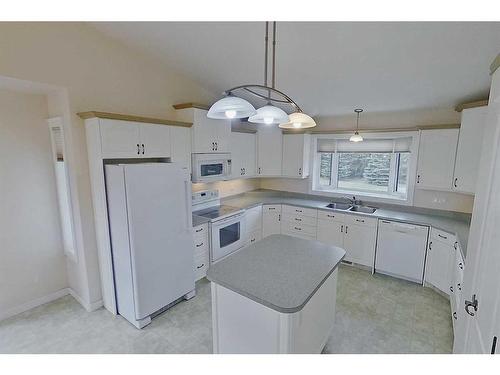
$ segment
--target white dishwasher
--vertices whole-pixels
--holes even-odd
[[[379,220],[378,231],[375,265],[375,272],[377,272],[401,278],[419,283],[423,283],[424,267],[429,227],[420,225],[416,225],[386,220]]]

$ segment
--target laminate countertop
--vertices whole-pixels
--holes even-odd
[[[210,266],[207,275],[207,279],[272,309],[284,313],[293,313],[301,310],[320,287],[336,268],[346,254],[344,249],[314,240],[307,240],[280,234],[276,234],[267,237],[232,254]]]
[[[353,215],[363,216],[429,226],[445,231],[456,236],[465,259],[469,233],[471,215],[451,212],[418,208],[411,208],[403,207],[400,209],[393,205],[389,206],[383,206],[381,204],[373,214],[368,214],[338,210],[337,212]],[[321,209],[327,211],[333,211],[325,206],[333,200],[310,195],[264,190],[257,190],[235,196],[222,199],[223,204],[239,208],[246,209],[264,204],[285,204],[308,208]],[[375,203],[374,207],[378,207]]]

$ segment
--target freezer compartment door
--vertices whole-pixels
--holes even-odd
[[[129,234],[130,238],[131,266],[136,320],[142,319],[186,294],[194,289],[194,244],[191,232],[191,185],[186,171],[174,164],[164,163],[125,166],[125,180]]]

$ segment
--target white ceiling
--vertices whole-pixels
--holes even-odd
[[[352,113],[353,108],[362,107],[367,112],[388,112],[432,108],[451,108],[458,103],[487,96],[490,83],[489,65],[500,51],[500,23],[429,23],[283,22],[278,24],[277,43],[277,88],[287,93],[309,114],[319,116],[334,116]],[[96,29],[181,71],[213,92],[218,94],[231,87],[245,83],[263,83],[264,39],[264,23],[178,22],[106,22],[90,24]]]

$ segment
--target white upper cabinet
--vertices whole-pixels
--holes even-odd
[[[434,129],[421,131],[419,148],[416,187],[424,189],[443,190],[451,190],[453,178],[459,129]]]
[[[269,176],[281,176],[282,170],[282,142],[283,136],[281,130],[276,126],[261,126],[257,132],[257,175],[262,177]]]
[[[171,148],[171,161],[181,164],[183,167],[187,168],[190,173],[191,171],[191,128],[174,126],[170,128]]]
[[[475,108],[465,109],[462,112],[461,125],[459,135],[455,166],[453,183],[452,187],[454,191],[472,194],[474,194],[477,180],[477,173],[479,166],[479,161],[481,154],[482,143],[487,112],[487,106]]]
[[[282,174],[285,177],[306,178],[309,174],[309,164],[310,142],[310,134],[283,134],[283,151]]]
[[[99,124],[101,139],[101,150],[103,158],[142,157],[142,150],[140,146],[140,135],[139,124],[135,122],[118,120],[99,119]]]
[[[192,130],[192,153],[213,153],[230,152],[231,121],[227,120],[217,120],[207,118],[207,110],[196,108],[187,108],[183,109],[177,110],[176,115],[179,120],[193,123]]]
[[[254,177],[256,174],[256,134],[232,132],[230,139],[231,150],[232,168],[232,178],[237,179],[237,178]]]
[[[103,158],[132,158],[155,157],[170,157],[171,152],[170,135],[170,127],[166,125],[156,124],[150,124],[138,122],[108,119],[99,119],[99,125],[101,137],[101,150]]]
[[[141,123],[139,126],[140,131],[141,149],[143,157],[168,157],[171,153],[171,141],[170,137],[171,127],[164,125],[149,124]]]

